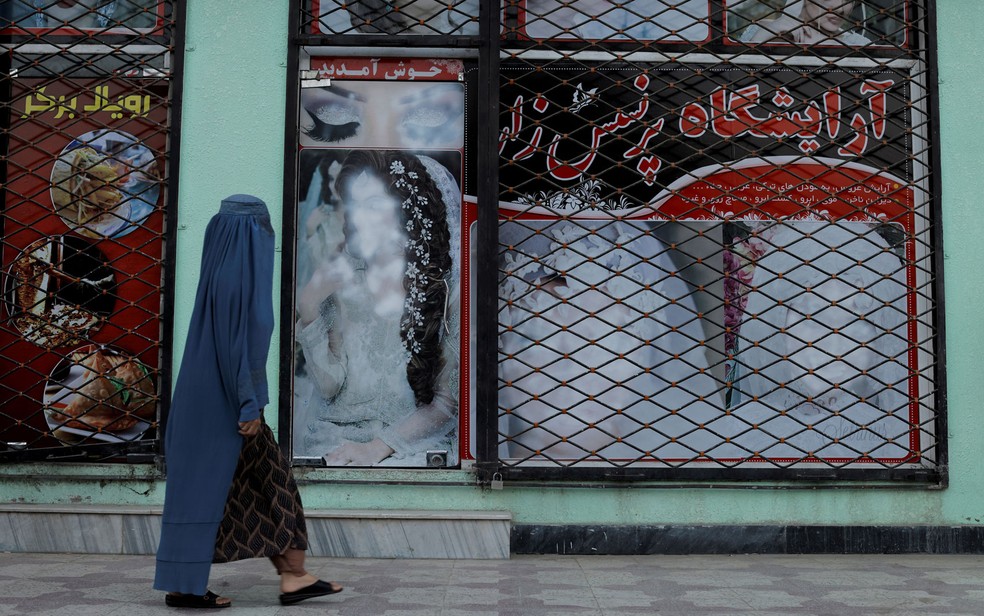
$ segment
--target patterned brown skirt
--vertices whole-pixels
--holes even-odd
[[[230,490],[217,537],[213,562],[218,563],[261,557],[270,557],[283,554],[288,548],[307,549],[307,534],[301,499],[287,461],[280,449],[269,426],[263,423],[260,432],[252,437],[245,437],[236,472]]]

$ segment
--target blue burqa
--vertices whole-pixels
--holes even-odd
[[[187,340],[166,427],[165,450],[167,469],[166,493],[154,588],[160,590],[201,595],[205,594],[218,531],[243,442],[237,423],[257,419],[268,400],[265,367],[274,323],[272,299],[274,236],[265,202],[249,195],[233,195],[222,201],[220,211],[210,221],[205,236],[199,284]]]

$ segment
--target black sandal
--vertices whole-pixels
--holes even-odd
[[[298,590],[281,594],[279,598],[281,605],[292,605],[308,599],[325,596],[341,592],[343,588],[332,583],[319,580],[314,583]]]
[[[217,603],[221,597],[209,590],[205,595],[183,594],[165,594],[165,602],[167,606],[179,608],[212,609],[228,608],[232,605],[231,601],[226,603]]]

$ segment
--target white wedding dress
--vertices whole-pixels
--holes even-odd
[[[718,388],[709,372],[707,359],[699,344],[706,339],[689,286],[680,278],[664,243],[646,232],[650,223],[606,223],[601,221],[553,222],[524,221],[504,224],[499,241],[514,248],[505,254],[505,274],[500,283],[499,319],[500,431],[508,437],[500,448],[500,456],[516,461],[568,463],[580,459],[618,464],[637,459],[688,460],[707,445],[707,435],[698,427],[720,414]]]
[[[434,401],[425,409],[431,422],[418,422],[410,433],[400,423],[418,411],[406,374],[408,355],[400,335],[402,296],[395,302],[383,302],[372,292],[365,262],[349,255],[341,257],[355,275],[349,284],[322,304],[320,317],[305,326],[298,322],[294,332],[304,364],[294,374],[294,456],[317,458],[346,443],[365,443],[379,437],[396,452],[380,464],[424,467],[426,450],[448,450],[448,464],[457,464],[460,320],[458,279],[460,275],[460,191],[447,169],[428,157],[419,157],[438,186],[448,208],[448,223],[451,230],[452,269],[448,276],[449,291],[442,329],[441,347],[444,364],[436,379]],[[311,278],[312,264],[302,265],[304,259],[324,259],[330,250],[321,244],[337,242],[337,229],[318,229],[309,234],[308,245],[300,247],[298,271]],[[310,200],[319,195],[323,179],[311,183]],[[336,227],[341,219],[329,216],[323,218],[322,225]],[[310,204],[301,203],[300,212],[311,211]],[[299,276],[298,290],[307,282]]]
[[[823,459],[901,458],[909,454],[909,434],[906,288],[903,263],[879,234],[866,223],[793,222],[777,226],[767,241],[771,248],[756,263],[738,342],[737,366],[738,378],[733,394],[731,414],[712,423],[710,428],[733,441],[714,449],[715,456],[744,458],[754,453],[773,459],[800,459],[810,455]]]
[[[378,314],[372,307],[374,298],[366,288],[364,268],[357,271],[357,278],[346,291],[335,295],[334,307],[325,310],[320,318],[295,332],[305,360],[303,374],[295,374],[294,440],[295,456],[320,457],[346,442],[367,442],[379,437],[397,452],[391,462],[410,465],[423,465],[423,453],[429,449],[448,449],[451,464],[456,462],[455,429],[457,422],[458,374],[457,352],[458,336],[447,335],[442,342],[445,364],[435,385],[435,397],[432,406],[443,411],[444,421],[414,435],[402,435],[393,427],[417,409],[412,391],[406,379],[407,357],[399,330],[400,313]],[[340,332],[338,348],[329,346],[329,332],[333,327]],[[457,333],[459,324],[456,309],[448,321],[448,329]],[[456,304],[456,296],[449,301]]]

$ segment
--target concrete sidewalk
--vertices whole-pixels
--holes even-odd
[[[214,566],[211,589],[234,600],[233,610],[222,614],[277,615],[414,616],[455,616],[705,615],[840,616],[848,615],[979,616],[984,615],[984,556],[895,555],[749,556],[518,556],[500,561],[428,560],[309,559],[310,572],[346,586],[344,593],[288,607],[279,606],[277,580],[268,561],[256,560]],[[164,607],[163,594],[150,589],[155,560],[148,556],[0,553],[0,615],[131,616],[196,613]]]

